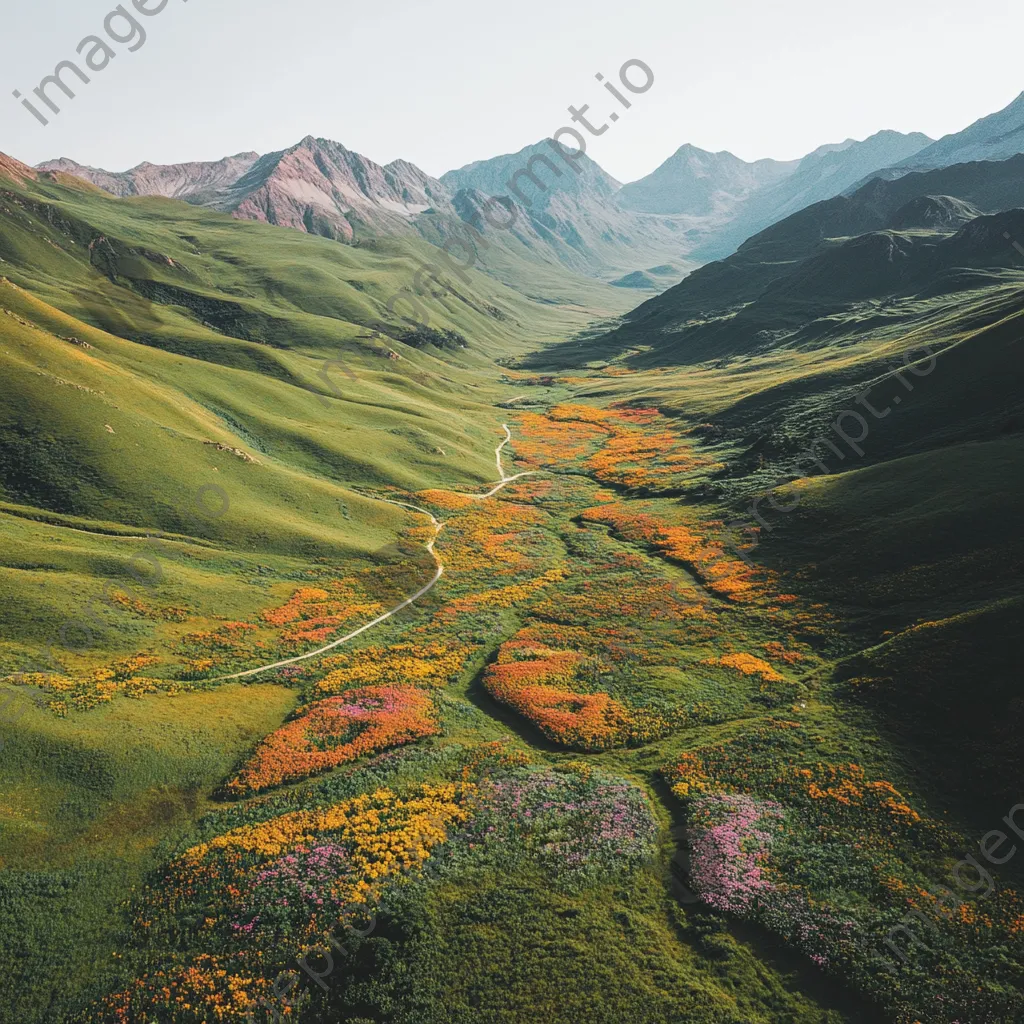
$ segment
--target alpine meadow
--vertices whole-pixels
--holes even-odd
[[[969,127],[926,93],[952,75],[974,14],[946,26],[947,54],[895,24],[877,30],[877,51],[920,66],[912,102],[866,53],[862,94],[836,78],[815,82],[828,134],[797,159],[746,159],[686,142],[693,122],[756,152],[760,130],[778,131],[780,154],[818,127],[816,99],[787,109],[770,51],[754,69],[779,122],[762,129],[696,51],[729,49],[724,38],[679,27],[711,6],[643,0],[630,11],[569,1],[468,18],[466,0],[358,12],[300,0],[310,54],[293,49],[288,25],[267,80],[293,99],[271,104],[243,60],[252,32],[207,3],[70,10],[66,32],[26,9],[10,21],[10,139],[0,146],[0,1024],[1021,1024],[1024,1020],[1024,692],[1016,644],[1024,631],[1024,93],[995,113],[979,104]],[[329,137],[344,131],[406,150],[399,93],[432,109],[406,151],[451,153],[451,169],[435,177],[404,157],[381,165]],[[840,63],[867,32],[821,11],[763,31],[799,33]],[[16,89],[82,35],[78,26],[106,27],[105,63],[64,63],[24,102]],[[316,115],[319,54],[330,52],[340,114],[293,144]],[[752,4],[728,0],[735,38],[756,49],[762,20]],[[132,91],[166,76],[151,119],[131,118]],[[602,167],[650,153],[652,171],[625,184]],[[119,153],[172,148],[190,162],[119,164]],[[952,121],[943,137],[894,130],[910,110],[929,128]],[[493,74],[454,84],[458,55]],[[542,116],[524,148],[516,105]],[[380,48],[380,78],[362,74],[365,47]],[[189,107],[221,74],[240,84]],[[276,18],[264,0],[251,0],[238,17]],[[839,142],[862,115],[875,134]]]

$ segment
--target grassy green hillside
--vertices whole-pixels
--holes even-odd
[[[369,556],[391,543],[409,516],[363,495],[368,488],[414,490],[438,483],[472,485],[490,478],[499,419],[492,406],[507,393],[486,370],[546,336],[557,337],[583,323],[582,310],[533,303],[475,272],[473,293],[423,298],[435,327],[468,339],[442,349],[422,341],[384,307],[437,252],[421,242],[383,242],[356,249],[155,199],[120,201],[80,183],[11,181],[5,190],[0,247],[1,356],[6,398],[0,424],[5,453],[0,486],[21,534],[53,558],[56,532],[33,525],[41,511],[86,519],[86,532],[155,531],[199,539],[231,551],[296,558]],[[57,563],[87,579],[91,570],[81,557]],[[199,488],[207,509],[225,513],[212,520],[194,506]],[[134,545],[107,540],[107,558]],[[6,584],[15,597],[20,576],[11,575]],[[168,600],[184,590],[168,581]],[[210,586],[191,587],[201,602]],[[6,643],[25,641],[16,630]],[[324,360],[341,360],[324,373]]]
[[[87,681],[113,660],[172,653],[197,629],[250,618],[310,578],[310,567],[336,565],[377,576],[382,598],[430,575],[417,546],[394,543],[418,519],[370,495],[446,484],[472,489],[491,479],[501,417],[494,404],[510,392],[496,381],[495,360],[517,355],[544,337],[556,338],[617,307],[537,305],[478,273],[459,297],[425,298],[432,328],[461,339],[441,349],[417,336],[385,306],[438,252],[418,241],[352,248],[159,200],[119,201],[70,179],[33,181],[0,181],[0,357],[4,399],[0,422],[0,520],[3,530],[0,588],[7,611],[0,650],[0,673],[53,668]],[[4,824],[0,858],[12,871],[46,863],[52,873],[36,892],[8,893],[4,948],[25,951],[27,978],[59,948],[82,948],[67,972],[85,985],[99,965],[75,935],[109,935],[128,880],[148,868],[154,844],[196,816],[241,751],[278,724],[295,699],[279,686],[230,686],[206,693],[106,705],[62,720],[27,700],[38,688],[4,687],[13,723],[3,725]],[[24,1020],[46,1008],[11,991],[5,1001]],[[98,683],[87,682],[82,698],[93,704]]]

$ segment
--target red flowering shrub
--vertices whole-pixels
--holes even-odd
[[[574,688],[574,670],[585,659],[579,652],[551,650],[529,640],[512,640],[502,646],[497,664],[490,666],[485,675],[484,684],[489,693],[498,700],[514,708],[554,742],[586,750],[602,750],[621,743],[628,739],[631,716],[628,709],[605,693],[583,693]]]
[[[252,758],[224,788],[232,795],[245,795],[287,782],[299,780],[373,752],[439,733],[431,699],[423,691],[410,687],[370,686],[347,691],[344,695],[316,702],[261,742]]]

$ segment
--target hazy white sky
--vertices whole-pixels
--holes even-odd
[[[435,175],[470,161],[517,150],[569,124],[568,106],[589,103],[598,126],[616,109],[622,118],[589,145],[589,154],[617,178],[630,181],[651,171],[685,141],[710,150],[728,149],[744,158],[795,158],[823,143],[863,137],[883,128],[942,136],[1006,105],[1024,89],[1019,52],[1024,16],[1019,0],[861,0],[857,4],[803,0],[521,0],[501,5],[471,0],[399,0],[371,3],[324,0],[168,0],[163,11],[142,21],[148,38],[136,52],[111,41],[116,57],[85,86],[72,77],[75,100],[58,95],[61,112],[44,128],[10,94],[18,89],[26,96],[90,34],[101,34],[113,0],[35,0],[6,6],[0,72],[0,149],[32,164],[58,155],[119,171],[144,160],[164,163],[283,148],[310,134],[331,138],[381,163],[403,156]],[[626,111],[594,80],[596,72],[615,82],[624,60],[646,61],[657,79]],[[130,38],[129,25],[116,19],[113,30]],[[155,10],[161,0],[137,0]]]

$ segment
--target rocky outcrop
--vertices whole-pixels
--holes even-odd
[[[309,136],[292,148],[261,157],[243,177],[210,204],[239,218],[257,220],[350,242],[357,233],[387,234],[408,232],[416,215],[440,207],[450,213],[451,204],[446,187],[405,160],[382,166],[335,142]]]
[[[235,154],[213,162],[192,162],[158,166],[147,161],[125,172],[111,172],[79,164],[67,158],[61,158],[38,165],[38,170],[68,174],[88,181],[102,189],[120,197],[156,195],[202,204],[212,201],[220,191],[232,184],[245,174],[259,157],[255,152]]]
[[[4,177],[16,180],[34,180],[37,176],[36,172],[31,168],[17,160],[0,152],[0,177]]]

